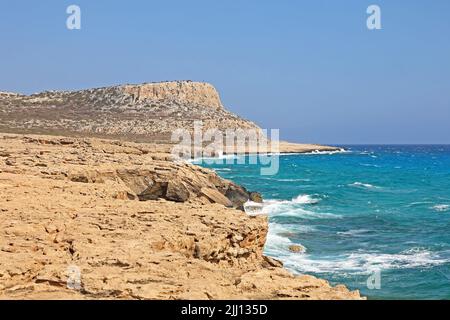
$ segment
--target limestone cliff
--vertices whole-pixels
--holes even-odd
[[[137,85],[124,85],[76,91],[50,91],[29,95],[24,95],[5,93],[0,94],[0,132],[19,132],[107,137],[122,138],[128,140],[151,142],[159,141],[168,142],[173,131],[179,128],[192,130],[194,121],[201,120],[205,129],[214,128],[221,130],[243,128],[251,128],[259,130],[258,126],[228,111],[223,107],[218,92],[211,84],[187,81],[151,83]]]
[[[134,103],[141,101],[150,101],[162,103],[176,103],[182,105],[186,105],[195,104],[218,110],[224,109],[218,93],[214,87],[207,83],[203,83],[187,81],[179,81],[175,82],[152,83],[139,85],[126,85],[121,88],[124,92],[131,95]]]

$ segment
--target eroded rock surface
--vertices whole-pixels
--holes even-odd
[[[41,136],[0,134],[0,298],[79,299],[354,299],[360,299],[359,292],[351,292],[342,286],[332,287],[326,281],[310,276],[294,276],[282,268],[282,263],[262,254],[267,232],[267,218],[262,216],[250,216],[243,212],[226,206],[240,207],[240,187],[217,176],[214,172],[188,164],[172,162],[165,146],[130,143],[107,140]],[[251,195],[245,190],[241,189],[242,194]]]

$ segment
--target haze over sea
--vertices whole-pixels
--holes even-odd
[[[280,171],[274,176],[260,176],[260,166],[247,164],[225,164],[209,166],[223,177],[234,181],[252,190],[261,192],[265,200],[262,212],[269,215],[270,222],[268,238],[265,249],[266,254],[282,260],[287,268],[296,273],[312,274],[328,280],[334,284],[344,284],[353,289],[358,289],[370,299],[450,299],[450,145],[376,145],[364,146],[346,146],[346,152],[327,154],[280,155]],[[367,285],[367,278],[379,271],[381,278],[381,289],[370,290]],[[289,251],[289,245],[300,244],[306,248],[306,253],[294,253]]]

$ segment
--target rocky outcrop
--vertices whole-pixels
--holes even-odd
[[[250,198],[258,197],[262,199],[256,192],[249,192],[243,187],[239,186],[228,180],[221,179],[212,171],[188,164],[176,164],[166,161],[157,161],[152,161],[152,165],[144,165],[144,163],[138,167],[123,168],[112,165],[105,169],[100,167],[94,170],[84,168],[80,169],[65,171],[61,170],[63,176],[67,177],[71,182],[92,183],[103,183],[112,182],[119,183],[123,189],[122,194],[126,194],[126,198],[144,201],[163,199],[176,202],[185,202],[189,201],[203,203],[208,200],[211,203],[218,203],[228,207],[232,207],[243,210],[243,206]]]
[[[103,137],[111,137],[137,141],[154,142],[170,142],[172,133],[177,129],[193,130],[195,121],[202,120],[204,129],[215,128],[221,130],[242,128],[260,130],[258,126],[228,111],[223,107],[218,93],[211,84],[188,81],[174,81],[172,82],[151,83],[136,85],[124,85],[69,92],[65,91],[48,91],[31,95],[0,94],[0,132],[8,132],[58,134]]]
[[[0,91],[0,98],[16,97],[17,97],[21,95],[16,93],[10,92]]]
[[[283,269],[281,261],[262,255],[267,233],[267,218],[263,216],[249,216],[244,212],[226,207],[246,198],[238,186],[217,176],[214,172],[191,165],[171,161],[163,146],[106,140],[0,134],[0,299],[247,299],[360,299],[359,292],[352,292],[341,286],[334,287],[325,281],[311,276],[295,276]]]
[[[306,252],[306,248],[304,246],[300,245],[290,245],[288,249],[290,249],[288,250],[294,253],[302,253]]]
[[[125,93],[131,95],[133,103],[144,102],[150,102],[164,104],[169,104],[190,105],[192,104],[204,106],[211,109],[220,110],[224,108],[220,100],[219,94],[213,86],[207,83],[203,83],[187,81],[176,81],[172,82],[152,83],[138,85],[126,85],[120,88]]]

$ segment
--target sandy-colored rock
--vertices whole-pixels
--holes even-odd
[[[294,253],[302,253],[306,252],[306,248],[304,246],[300,245],[290,245],[288,249],[290,249],[288,250]]]
[[[188,164],[176,163],[152,156],[152,147],[158,155],[162,151],[152,145],[127,143],[107,140],[0,134],[0,150],[8,151],[8,157],[16,159],[12,165],[6,165],[6,158],[0,158],[0,299],[256,299],[360,299],[358,292],[352,292],[341,286],[333,287],[326,282],[311,276],[294,276],[282,268],[282,263],[262,254],[268,227],[265,216],[250,216],[243,212],[210,201],[216,198],[225,201],[226,189],[239,187],[221,179],[211,171]],[[157,182],[166,183],[174,202],[164,198],[142,201],[137,199]],[[176,197],[184,198],[189,191],[189,199],[180,203]],[[205,186],[211,198],[205,203]],[[35,163],[45,163],[46,167],[36,166]],[[175,180],[175,188],[168,187]],[[180,190],[181,182],[187,189]]]
[[[203,83],[188,81],[171,81],[173,82],[150,83],[139,85],[126,85],[121,88],[124,92],[131,95],[134,102],[143,101],[153,101],[161,103],[177,103],[181,105],[185,104],[196,104],[206,106],[215,109],[222,109],[223,107],[218,93],[214,87],[207,83]]]
[[[227,207],[232,207],[233,205],[231,201],[217,190],[211,188],[203,187],[200,191],[201,195],[206,197],[207,198],[213,203],[219,203]]]
[[[190,197],[190,193],[187,187],[185,186],[183,182],[174,180],[176,181],[167,182],[167,188],[166,192],[164,196],[165,199],[178,202],[183,202],[187,201]],[[214,203],[218,203],[215,200]]]

